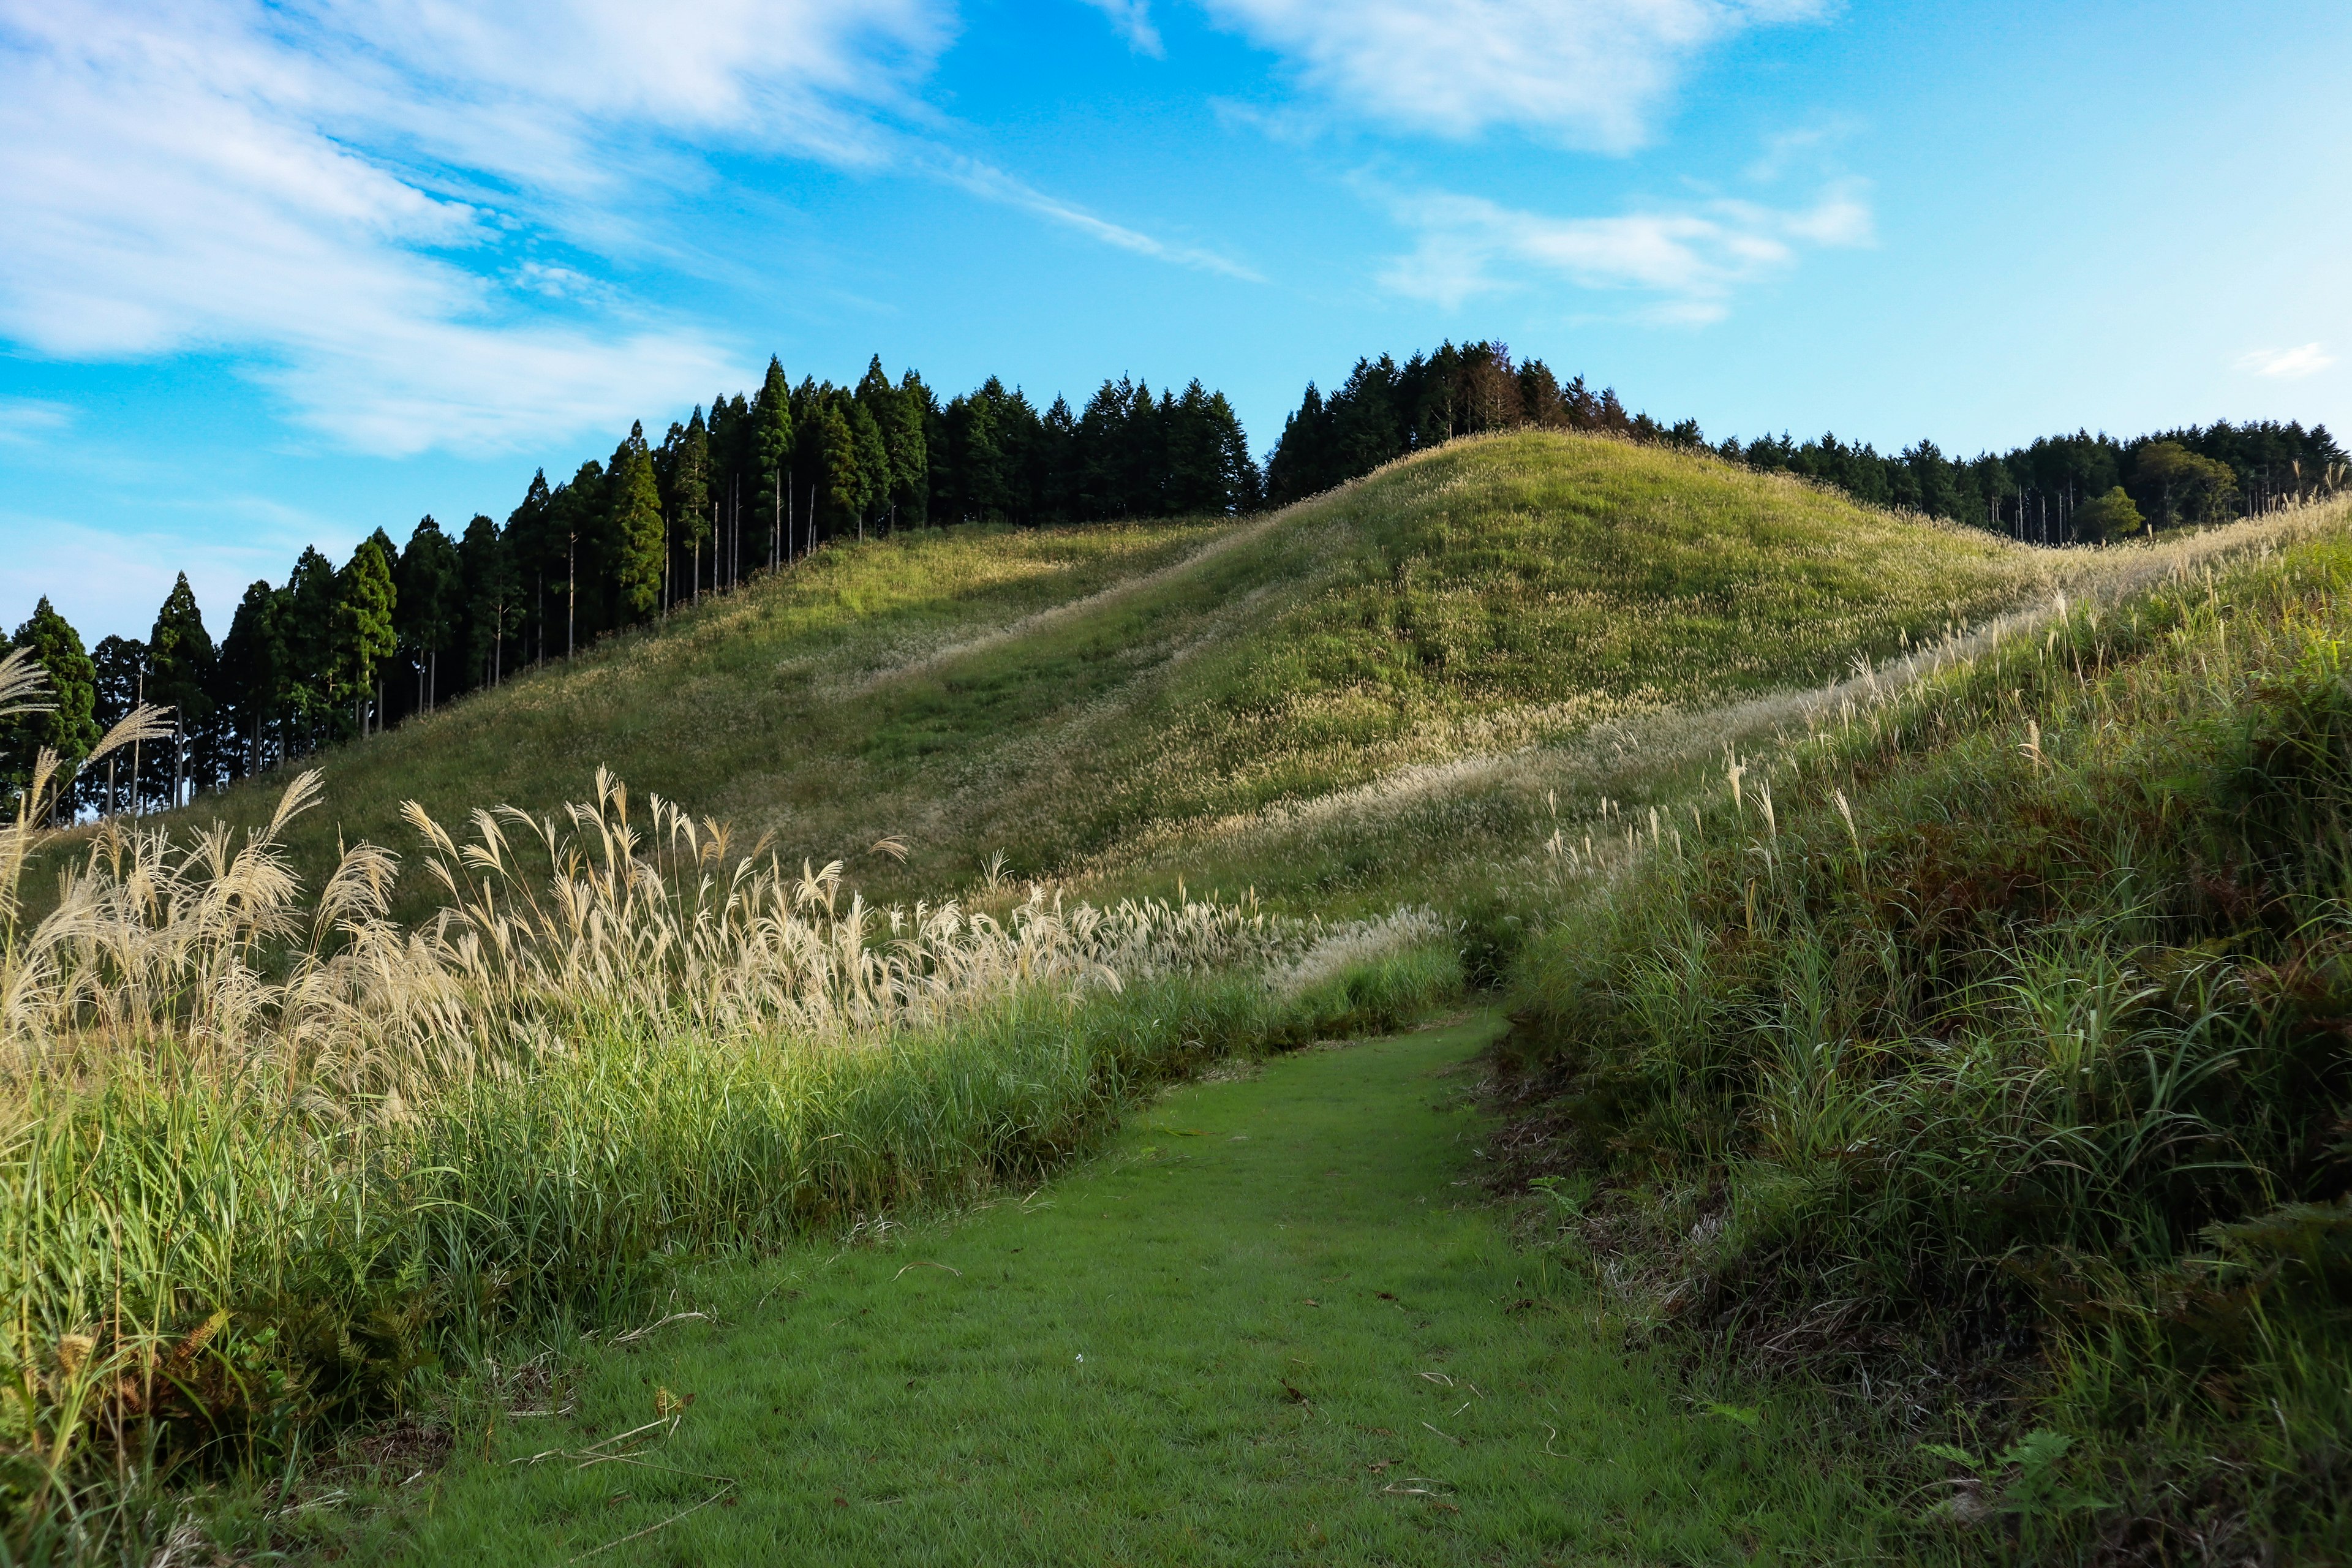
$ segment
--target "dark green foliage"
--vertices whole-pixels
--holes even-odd
[[[215,650],[184,574],[181,574],[159,613],[147,643],[145,700],[171,711],[177,740],[144,752],[142,782],[150,797],[175,804],[174,794],[184,788],[193,763],[206,751],[213,721]]]
[[[95,746],[101,734],[95,717],[97,675],[78,633],[44,595],[2,651],[28,647],[47,676],[47,711],[29,711],[0,721],[0,801],[28,787],[37,752],[47,748],[69,768]],[[61,801],[72,798],[60,791]]]
[[[494,686],[502,679],[507,660],[507,639],[520,629],[525,611],[525,600],[512,547],[489,517],[478,513],[471,520],[457,548],[464,647],[467,657],[466,686]]]
[[[2110,511],[2085,512],[2120,483],[2139,510],[2162,523],[2215,521],[2334,492],[2352,477],[2345,455],[2322,426],[2223,423],[2143,437],[2128,443],[2085,432],[2036,441],[2029,447],[1958,463],[1926,439],[1894,456],[1829,435],[1798,445],[1785,434],[1742,442],[1728,437],[1712,449],[1721,458],[1832,485],[1864,503],[1977,524],[2029,542],[2067,545],[2116,536]],[[1277,505],[1328,489],[1400,456],[1465,434],[1517,426],[1598,431],[1691,450],[1706,445],[1696,419],[1668,425],[1625,411],[1612,389],[1590,393],[1580,375],[1563,387],[1539,359],[1513,366],[1507,344],[1448,344],[1399,366],[1390,356],[1359,361],[1343,387],[1327,397],[1311,383],[1265,465],[1266,496]]]
[[[415,675],[413,711],[428,711],[437,703],[440,655],[456,647],[464,611],[457,551],[431,516],[422,519],[395,563],[394,622],[399,654]]]
[[[761,565],[770,565],[782,558],[786,486],[791,483],[795,446],[792,389],[778,359],[772,357],[763,384],[751,406],[751,453],[753,528],[762,545],[755,553]]]
[[[660,608],[667,545],[667,532],[653,462],[640,425],[633,426],[630,437],[616,455],[608,485],[611,517],[609,531],[614,559],[611,574],[614,620],[621,625],[644,619]]]
[[[605,578],[603,572],[614,552],[608,547],[611,519],[604,466],[593,459],[583,463],[572,479],[555,488],[547,498],[546,538],[551,552],[560,552],[561,572],[549,585],[553,600],[550,647],[561,647],[567,657],[604,625]]]
[[[682,571],[674,571],[672,600],[695,598],[700,588],[703,566],[715,529],[711,507],[711,456],[709,440],[701,408],[698,405],[685,426],[674,425],[665,444],[659,470],[671,529],[672,549]]]
[[[283,751],[287,739],[282,731],[290,671],[285,624],[287,603],[265,580],[249,584],[232,619],[230,630],[221,643],[216,671],[217,712],[226,728],[228,777],[244,777],[259,772],[274,748]]]
[[[389,552],[373,536],[362,542],[346,565],[336,574],[328,689],[338,724],[347,721],[354,730],[365,730],[375,696],[375,680],[383,664],[398,648],[394,621],[395,591]]]

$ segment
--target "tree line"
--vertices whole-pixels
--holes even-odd
[[[1762,470],[1789,472],[1839,489],[1864,503],[1957,521],[2042,545],[2098,542],[2136,531],[2244,516],[2331,492],[2347,482],[2347,457],[2323,426],[2256,422],[2185,427],[2124,439],[2084,432],[2040,439],[2003,454],[1957,460],[1926,438],[1893,455],[1830,434],[1798,444],[1787,435],[1708,444],[1695,418],[1669,424],[1626,410],[1613,389],[1591,390],[1579,375],[1563,384],[1539,358],[1515,363],[1507,343],[1480,342],[1415,354],[1401,365],[1390,355],[1359,360],[1342,385],[1327,396],[1311,382],[1267,459],[1266,491],[1277,504],[1319,492],[1397,458],[1464,435],[1528,426],[1605,432],[1640,441],[1698,449]]]
[[[216,645],[182,574],[144,640],[109,636],[90,649],[45,597],[9,645],[34,649],[55,691],[55,709],[0,725],[0,791],[20,791],[40,746],[73,763],[142,700],[171,711],[173,735],[74,776],[59,810],[106,813],[154,809],[407,717],[794,561],[832,541],[956,522],[1051,523],[1237,513],[1314,495],[1400,457],[1468,434],[1530,426],[1609,433],[1830,484],[1864,502],[1949,519],[2042,544],[2095,542],[2135,531],[2242,515],[2334,490],[2347,481],[2347,458],[2324,427],[2270,422],[2186,427],[2123,440],[2079,432],[1960,461],[1925,439],[1891,455],[1829,435],[1798,444],[1785,435],[1708,444],[1695,418],[1668,424],[1626,409],[1618,396],[1487,340],[1396,360],[1363,358],[1329,395],[1310,383],[1260,471],[1228,399],[1193,381],[1180,393],[1107,380],[1078,411],[1058,395],[1043,410],[996,377],[943,404],[912,369],[892,383],[877,356],[855,386],[789,379],[774,359],[756,392],[717,397],[651,444],[637,423],[611,454],[553,483],[541,470],[503,523],[478,513],[453,536],[427,515],[401,545],[379,528],[341,564],[306,548],[282,584],[251,584]]]
[[[0,725],[0,796],[21,791],[42,746],[71,763],[88,755],[103,731],[143,700],[171,710],[173,737],[105,759],[59,795],[60,812],[142,813],[383,727],[710,594],[726,592],[835,541],[953,522],[1054,523],[1243,512],[1262,504],[1261,477],[1230,401],[1194,380],[1180,392],[1107,380],[1078,411],[1060,395],[1043,410],[996,377],[943,404],[913,370],[892,383],[877,356],[854,387],[805,378],[795,387],[774,359],[756,391],[716,397],[652,444],[638,422],[610,455],[553,482],[541,470],[503,523],[480,513],[453,532],[427,515],[402,545],[379,528],[341,563],[306,548],[284,582],[250,584],[216,644],[182,574],[144,640],[110,635],[90,648],[45,596],[8,646],[30,647],[48,675],[55,708]]]

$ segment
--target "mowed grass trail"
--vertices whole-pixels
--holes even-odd
[[[1416,1563],[1720,1562],[1870,1557],[1876,1517],[1858,1487],[1817,1466],[1818,1443],[1768,1409],[1753,1427],[1690,1398],[1660,1360],[1623,1351],[1561,1282],[1538,1279],[1473,1180],[1484,1119],[1466,1105],[1475,1058],[1495,1026],[1480,1021],[1267,1061],[1260,1077],[1184,1087],[1135,1117],[1102,1156],[1034,1194],[963,1218],[894,1228],[881,1243],[808,1249],[694,1279],[686,1298],[712,1315],[591,1356],[572,1376],[569,1417],[518,1417],[390,1524],[395,1560],[423,1563]],[[674,1425],[612,1442],[691,1397]]]

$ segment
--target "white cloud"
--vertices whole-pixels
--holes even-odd
[[[1788,210],[1723,199],[1688,209],[1640,212],[1604,217],[1557,217],[1510,208],[1484,198],[1443,192],[1391,198],[1398,221],[1421,234],[1417,247],[1382,270],[1381,281],[1392,290],[1453,309],[1475,297],[1525,287],[1529,278],[1565,282],[1585,289],[1633,291],[1656,296],[1639,313],[1664,324],[1701,325],[1723,318],[1735,285],[1793,264],[1803,248],[1865,245],[1872,237],[1871,213],[1853,186],[1829,189],[1808,209]]]
[[[10,549],[0,552],[0,636],[14,630],[46,595],[90,645],[107,634],[145,637],[159,607],[184,570],[189,577],[208,629],[216,639],[225,633],[246,584],[258,578],[282,579],[289,563],[306,542],[325,543],[347,524],[286,529],[257,508],[254,521],[228,542],[166,530],[116,532],[60,518],[0,510],[0,532],[10,540]]]
[[[36,445],[45,437],[63,432],[72,424],[76,411],[70,405],[34,398],[0,397],[0,443],[26,446]]]
[[[941,148],[913,89],[953,37],[952,0],[717,0],[675,8],[614,0],[226,0],[207,7],[157,0],[0,0],[0,192],[9,220],[0,256],[0,336],[45,355],[88,359],[212,351],[236,354],[291,400],[299,420],[359,449],[395,456],[432,447],[489,449],[626,419],[631,411],[688,400],[742,370],[729,348],[699,327],[647,312],[565,260],[658,250],[637,215],[662,212],[667,191],[709,179],[702,155],[719,148],[814,157],[844,166],[904,168],[1020,207],[1133,252],[1238,272],[1230,263],[1102,219]]]
[[[2281,379],[2297,379],[2314,374],[2333,365],[2336,361],[2315,342],[2287,350],[2263,349],[2246,353],[2236,362],[2240,371]]]
[[[1685,61],[1705,47],[1756,26],[1807,19],[1822,14],[1825,0],[1202,0],[1214,17],[1258,45],[1287,58],[1306,83],[1345,111],[1382,126],[1465,137],[1496,124],[1519,127],[1555,140],[1607,151],[1625,151],[1645,141],[1653,114],[1671,91]]]
[[[990,165],[959,155],[933,153],[927,160],[939,176],[987,199],[1034,213],[1114,247],[1246,281],[1264,281],[1260,275],[1245,266],[1208,249],[1172,243],[1112,222],[1036,189]]]
[[[1136,52],[1158,58],[1164,54],[1163,42],[1150,17],[1149,0],[1084,0],[1089,5],[1105,13],[1110,19],[1114,28]]]

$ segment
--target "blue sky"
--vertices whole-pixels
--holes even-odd
[[[675,9],[603,0],[279,0],[276,5],[0,0],[0,627],[47,592],[88,636],[143,632],[176,570],[188,570],[217,634],[246,582],[282,574],[307,542],[341,555],[367,531],[510,510],[535,468],[566,472],[643,418],[655,435],[695,403],[751,383],[772,352],[798,375],[854,379],[873,352],[950,395],[995,373],[1045,398],[1123,374],[1226,389],[1262,453],[1307,379],[1334,383],[1357,355],[1491,335],[1716,436],[1786,428],[1974,453],[2050,431],[2283,416],[2352,427],[2351,8],[2339,4],[1835,4],[1831,0],[725,0]]]

